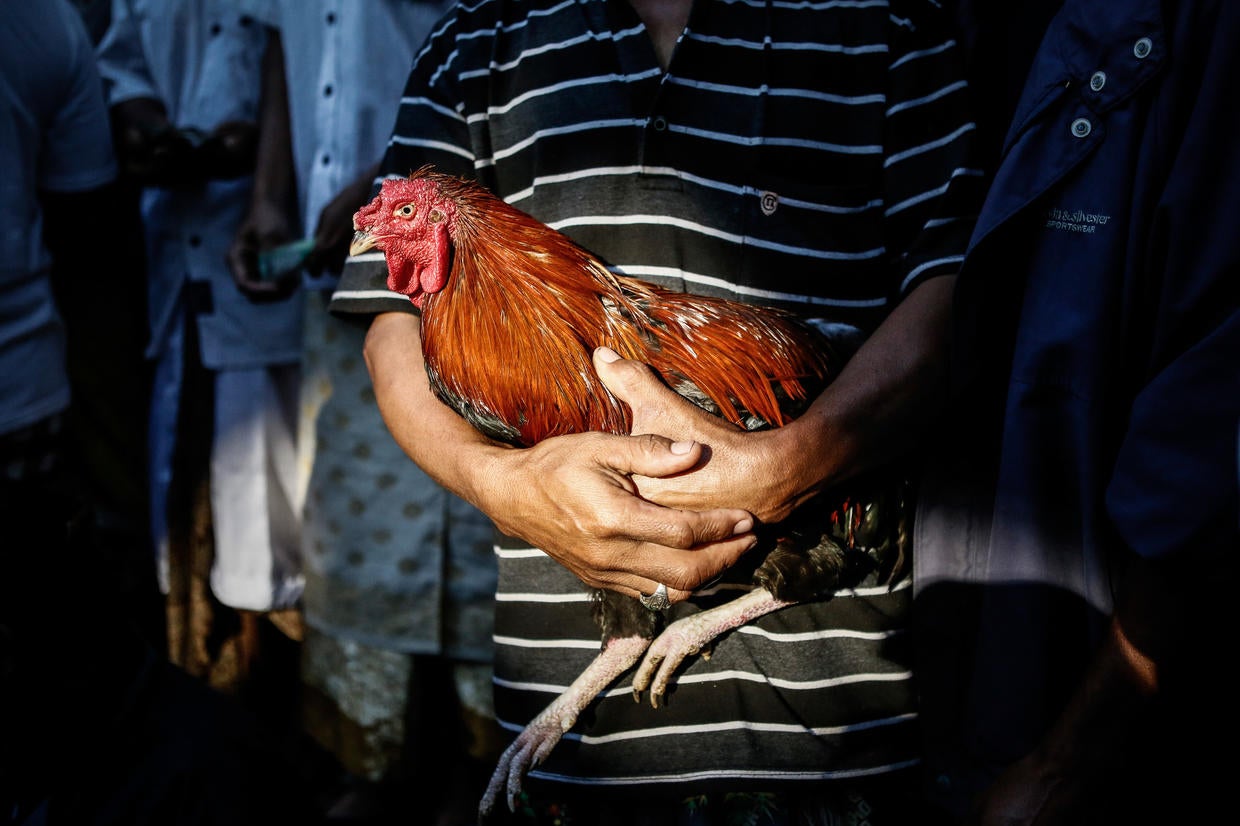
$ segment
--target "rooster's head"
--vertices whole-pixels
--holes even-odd
[[[389,289],[407,296],[420,309],[426,296],[444,288],[449,276],[452,248],[451,237],[457,214],[457,203],[440,187],[446,177],[425,167],[405,179],[385,179],[378,195],[368,204],[356,212],[353,221],[355,233],[349,252],[355,256],[374,248],[384,251],[389,271],[387,283]]]

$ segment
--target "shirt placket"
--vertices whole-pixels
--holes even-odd
[[[308,203],[326,205],[342,185],[338,171],[345,159],[339,155],[342,146],[338,138],[339,130],[347,127],[342,123],[338,72],[341,34],[343,27],[340,17],[344,10],[331,7],[324,10],[322,24],[325,29],[322,58],[319,62],[320,70],[316,85],[316,118],[323,141],[316,149],[307,199]],[[307,226],[304,230],[308,236],[314,232],[315,227]],[[313,221],[317,216],[307,215],[307,221]]]

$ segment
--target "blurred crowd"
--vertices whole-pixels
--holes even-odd
[[[5,327],[0,425],[5,517],[19,539],[0,556],[0,719],[23,723],[0,744],[0,823],[462,822],[470,820],[499,741],[489,700],[494,561],[490,520],[430,481],[392,443],[375,406],[361,354],[362,328],[333,318],[324,309],[352,236],[351,215],[368,198],[414,51],[449,4],[442,1],[348,3],[290,0],[66,0],[28,5],[5,0],[0,35],[15,124],[2,147],[6,218],[0,321]],[[101,766],[57,765],[62,752],[49,730],[74,738]]]

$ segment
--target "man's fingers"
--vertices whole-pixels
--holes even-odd
[[[669,602],[676,603],[688,598],[695,590],[716,579],[756,545],[756,537],[752,534],[744,534],[691,551],[680,551],[658,546],[644,546],[641,564],[634,566],[640,572],[623,574],[617,572],[614,580],[602,586],[636,597],[653,593],[660,584],[666,586]]]
[[[703,448],[699,443],[690,441],[674,441],[668,438],[651,434],[632,437],[615,437],[607,440],[596,458],[603,465],[624,474],[645,476],[657,478],[672,476],[692,470],[701,461]]]
[[[701,512],[666,508],[635,499],[644,506],[634,509],[626,523],[626,533],[647,542],[668,548],[698,553],[719,543],[727,543],[753,530],[753,518],[748,512],[738,509],[715,509]]]
[[[660,583],[652,580],[643,585],[636,586],[630,595],[638,598],[654,596],[660,585],[664,586],[666,590],[666,596],[670,605],[687,599],[691,596],[692,592],[678,590],[669,586],[665,583]],[[621,592],[626,591],[622,587]]]
[[[628,405],[633,413],[634,433],[652,432],[646,423],[665,420],[665,413],[688,406],[696,410],[692,405],[666,386],[648,366],[638,361],[622,359],[613,351],[608,348],[598,348],[594,353],[594,366],[599,379],[615,397]]]
[[[674,589],[688,593],[714,580],[734,565],[757,544],[757,536],[746,531],[728,539],[709,543],[689,551],[663,551],[652,558],[653,575],[649,577]]]
[[[612,587],[627,587],[641,593],[649,593],[659,582],[680,593],[673,601],[687,597],[688,593],[713,579],[735,563],[757,543],[752,515],[737,509],[719,509],[703,512],[669,509],[634,499],[641,505],[630,512],[626,530],[637,542],[626,555],[623,570],[614,570],[611,576],[603,575]]]
[[[672,548],[688,549],[731,538],[752,530],[753,520],[749,512],[736,508],[721,508],[702,511],[680,510],[662,507],[638,497],[633,497],[631,513],[626,514],[625,529],[629,535]],[[598,448],[597,463],[621,474],[663,478],[687,472],[695,467],[702,455],[702,446],[695,442],[674,442],[664,437],[647,434],[635,437],[607,437]]]

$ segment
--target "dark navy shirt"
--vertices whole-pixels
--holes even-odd
[[[1028,752],[1057,713],[1104,628],[1122,561],[1135,555],[1190,566],[1237,549],[1237,428],[1240,406],[1240,113],[1234,93],[1240,76],[1240,10],[1235,3],[1080,0],[1063,4],[1035,57],[957,285],[959,415],[930,462],[914,539],[924,721],[933,746],[926,762],[948,798],[983,784],[993,770]]]

